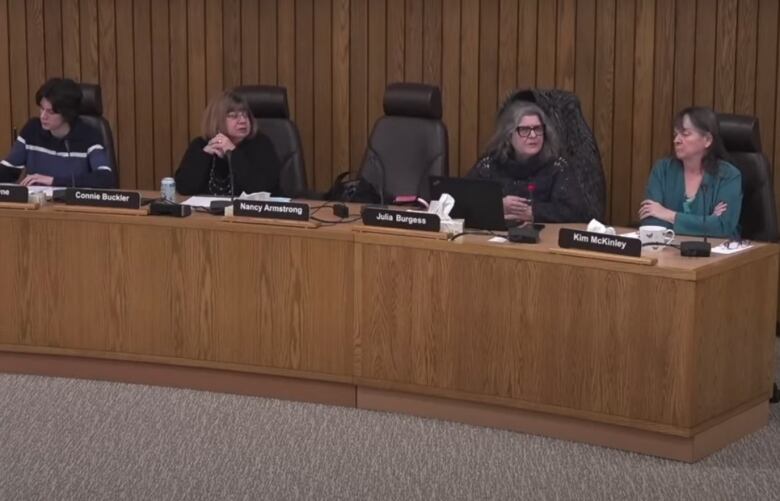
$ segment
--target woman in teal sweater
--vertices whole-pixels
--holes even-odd
[[[646,198],[642,203],[639,210],[642,225],[659,225],[674,229],[676,234],[714,236],[734,239],[739,236],[739,223],[742,201],[742,187],[740,171],[724,159],[724,151],[719,134],[717,117],[711,109],[702,107],[692,107],[679,112],[674,123],[674,142],[675,156],[660,160],[653,167],[646,190]]]

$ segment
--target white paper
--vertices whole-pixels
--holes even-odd
[[[717,254],[725,255],[737,253],[750,248],[754,246],[749,243],[745,244],[741,244],[737,247],[732,249],[727,248],[724,243],[719,245],[712,248],[711,252]]]
[[[488,240],[488,242],[499,243],[505,243],[508,241],[507,238],[499,236],[494,236]]]
[[[635,231],[634,232],[624,233],[619,235],[619,236],[629,238],[634,238],[638,239],[639,237],[639,233]]]
[[[182,205],[187,205],[193,207],[198,207],[209,208],[212,201],[218,201],[216,200],[226,201],[230,201],[230,198],[226,197],[217,197],[197,196],[193,196],[183,202],[182,201]]]

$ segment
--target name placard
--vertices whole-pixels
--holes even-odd
[[[562,228],[559,232],[559,241],[558,243],[561,248],[571,248],[626,256],[637,257],[641,256],[642,245],[639,239],[604,234],[572,229]]]
[[[235,200],[233,204],[233,212],[234,216],[252,217],[261,218],[290,220],[299,221],[309,221],[310,213],[308,205],[303,203],[242,200]]]
[[[21,203],[28,203],[28,188],[24,186],[12,185],[0,185],[0,202]]]
[[[437,232],[440,230],[440,218],[435,214],[387,209],[372,207],[367,207],[363,209],[362,218],[363,223],[368,226],[374,226],[426,231]]]
[[[86,206],[118,208],[129,209],[139,209],[141,205],[141,197],[139,193],[128,191],[76,188],[67,188],[65,194],[65,201],[67,205]]]

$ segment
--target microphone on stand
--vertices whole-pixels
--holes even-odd
[[[681,256],[688,257],[709,257],[711,254],[711,245],[708,241],[708,233],[706,225],[706,217],[708,209],[706,193],[707,195],[707,185],[703,181],[701,185],[703,204],[702,219],[703,241],[696,241],[682,242],[680,245],[680,250]]]
[[[230,201],[222,200],[215,200],[210,202],[209,211],[214,214],[225,214],[225,208],[229,206],[233,206],[235,194],[234,176],[232,162],[232,152],[225,152],[225,158],[227,162],[230,185]]]

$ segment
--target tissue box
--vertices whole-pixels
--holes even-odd
[[[450,235],[456,234],[463,233],[464,225],[464,219],[454,219],[446,221],[441,221],[440,226],[440,232],[446,233]]]

